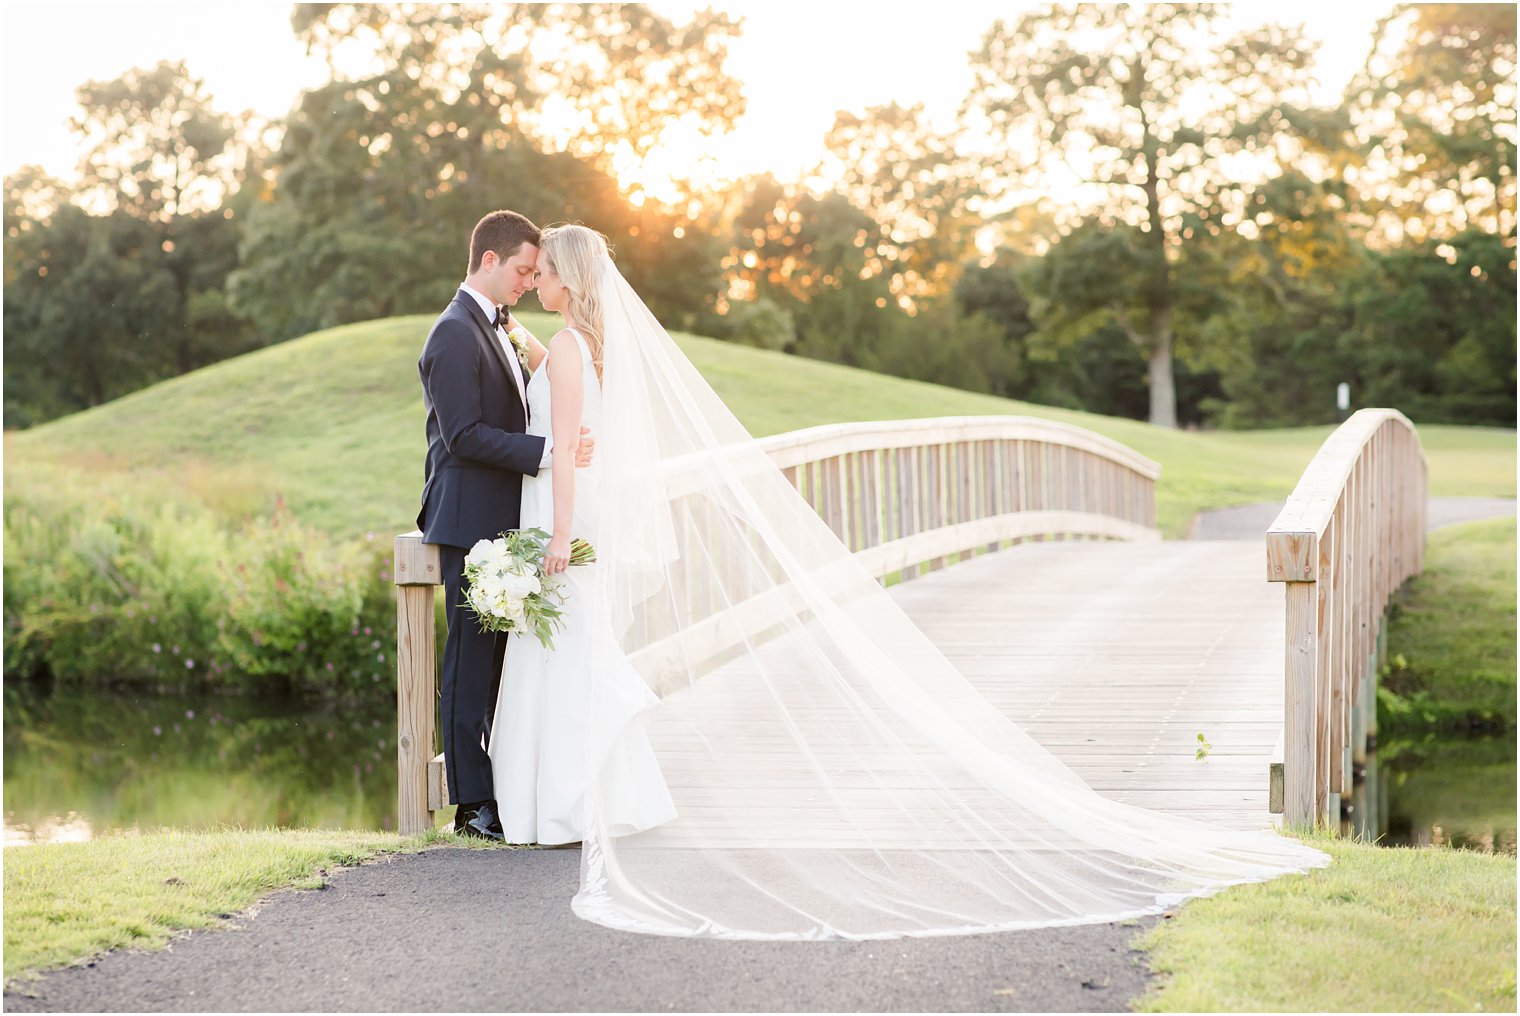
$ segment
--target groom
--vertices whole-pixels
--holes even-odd
[[[476,224],[471,237],[467,277],[428,335],[419,363],[426,415],[427,451],[421,509],[416,521],[426,543],[438,544],[446,599],[447,636],[441,670],[441,719],[449,796],[456,804],[455,833],[497,840],[504,838],[495,803],[491,765],[485,746],[495,705],[507,642],[506,634],[482,633],[466,603],[463,563],[470,546],[519,526],[522,475],[534,475],[551,460],[545,437],[528,434],[527,375],[505,333],[516,324],[507,311],[535,282],[540,231],[525,216],[506,210],[489,213]],[[583,427],[576,464],[588,465],[594,443]]]

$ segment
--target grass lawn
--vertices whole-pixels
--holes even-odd
[[[1513,729],[1516,721],[1516,519],[1500,518],[1443,527],[1430,534],[1424,568],[1394,596],[1388,631],[1389,672],[1382,678],[1380,734],[1415,729]]]
[[[312,334],[153,386],[106,405],[6,437],[6,462],[22,467],[40,461],[84,469],[128,472],[139,481],[186,491],[228,516],[266,509],[278,494],[304,519],[340,537],[375,531],[382,536],[413,528],[424,454],[423,413],[415,363],[431,318],[415,316],[355,324]],[[1158,489],[1158,521],[1165,536],[1183,537],[1198,510],[1225,505],[1284,499],[1332,426],[1248,432],[1191,433],[1157,428],[1143,422],[1014,401],[681,334],[677,339],[699,369],[751,432],[759,436],[825,423],[855,420],[994,414],[1028,415],[1075,424],[1107,435],[1162,463],[1163,473]],[[1431,487],[1434,494],[1514,496],[1516,436],[1512,429],[1426,426],[1420,432],[1431,462]],[[550,315],[524,314],[524,321],[542,338],[554,330]],[[21,472],[6,481],[26,482]]]
[[[317,888],[338,867],[357,864],[388,852],[413,852],[432,843],[493,849],[501,847],[437,832],[407,839],[391,833],[332,830],[231,830],[197,832],[165,830],[115,835],[80,843],[43,844],[8,848],[4,856],[4,981],[78,962],[123,947],[160,947],[180,931],[214,926],[279,888]]]
[[[1232,888],[1216,896],[1188,903],[1174,916],[1141,937],[1151,968],[1162,976],[1136,1007],[1142,1011],[1516,1011],[1516,863],[1515,858],[1437,848],[1399,849],[1322,837],[1310,841],[1333,855],[1332,865],[1303,876],[1288,876],[1265,883]]]
[[[417,843],[384,833],[279,830],[192,832],[164,831],[139,835],[116,835],[90,841],[7,848],[4,861],[4,980],[41,970],[64,966],[113,949],[129,946],[161,946],[177,931],[211,926],[247,907],[272,890],[288,886],[316,887],[330,868],[359,863],[383,851],[404,849]]]

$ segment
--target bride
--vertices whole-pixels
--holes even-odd
[[[538,295],[545,309],[562,314],[565,324],[542,353],[536,348],[529,353],[534,371],[526,387],[530,434],[545,436],[553,450],[550,465],[522,481],[521,526],[551,533],[542,569],[561,580],[567,598],[552,653],[532,637],[514,636],[503,668],[490,748],[496,802],[506,842],[566,845],[583,840],[587,764],[605,765],[604,755],[588,761],[588,707],[592,700],[617,703],[617,726],[659,701],[619,655],[604,653],[593,664],[591,650],[611,642],[603,596],[597,591],[598,564],[567,567],[572,537],[595,538],[601,514],[599,464],[577,468],[575,451],[582,426],[597,434],[602,426],[603,324],[597,289],[591,285],[597,258],[608,256],[604,237],[582,226],[568,226],[543,232]],[[643,829],[673,817],[673,806],[648,743],[631,728],[608,775],[614,787],[606,820],[622,832]]]
[[[523,522],[552,532],[545,570],[563,571],[572,536],[593,542],[599,562],[565,571],[570,593],[554,652],[515,638],[507,657],[491,747],[499,804],[509,841],[583,842],[576,914],[609,927],[666,935],[764,939],[856,939],[964,933],[1110,921],[1162,911],[1187,898],[1328,864],[1327,855],[1270,831],[1239,832],[1140,809],[1101,797],[980,695],[915,626],[800,496],[729,411],[620,275],[599,233],[570,225],[543,234],[540,299],[566,319],[528,388],[535,429],[553,425],[556,449],[570,448],[583,420],[599,438],[597,463],[584,471],[557,457],[547,477],[524,479]]]

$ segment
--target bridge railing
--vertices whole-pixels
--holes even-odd
[[[1271,806],[1292,827],[1340,826],[1342,797],[1351,797],[1354,767],[1365,762],[1368,743],[1376,732],[1376,682],[1385,649],[1384,612],[1392,592],[1424,566],[1428,467],[1417,431],[1409,420],[1394,409],[1363,409],[1349,418],[1324,443],[1266,534],[1268,580],[1286,583],[1285,692],[1283,735],[1269,774]]]
[[[943,418],[837,424],[804,429],[763,439],[760,443],[797,490],[866,567],[880,579],[896,572],[904,580],[945,566],[948,556],[995,548],[1004,541],[1050,538],[1160,539],[1155,527],[1155,485],[1160,465],[1115,441],[1071,425],[1027,417],[951,417]]]
[[[1031,539],[1097,538],[1159,540],[1155,524],[1155,487],[1160,465],[1115,441],[1071,425],[1028,417],[951,417],[828,425],[776,435],[760,442],[775,464],[875,577],[907,579],[943,567],[949,560]],[[394,574],[397,587],[399,828],[406,835],[432,828],[431,813],[449,804],[441,755],[434,756],[436,679],[434,588],[442,583],[438,551],[414,532],[396,537]]]

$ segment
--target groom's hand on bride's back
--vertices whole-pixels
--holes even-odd
[[[576,452],[576,468],[584,468],[590,465],[593,457],[595,446],[595,439],[591,437],[589,428],[582,426],[580,430],[580,437]]]

